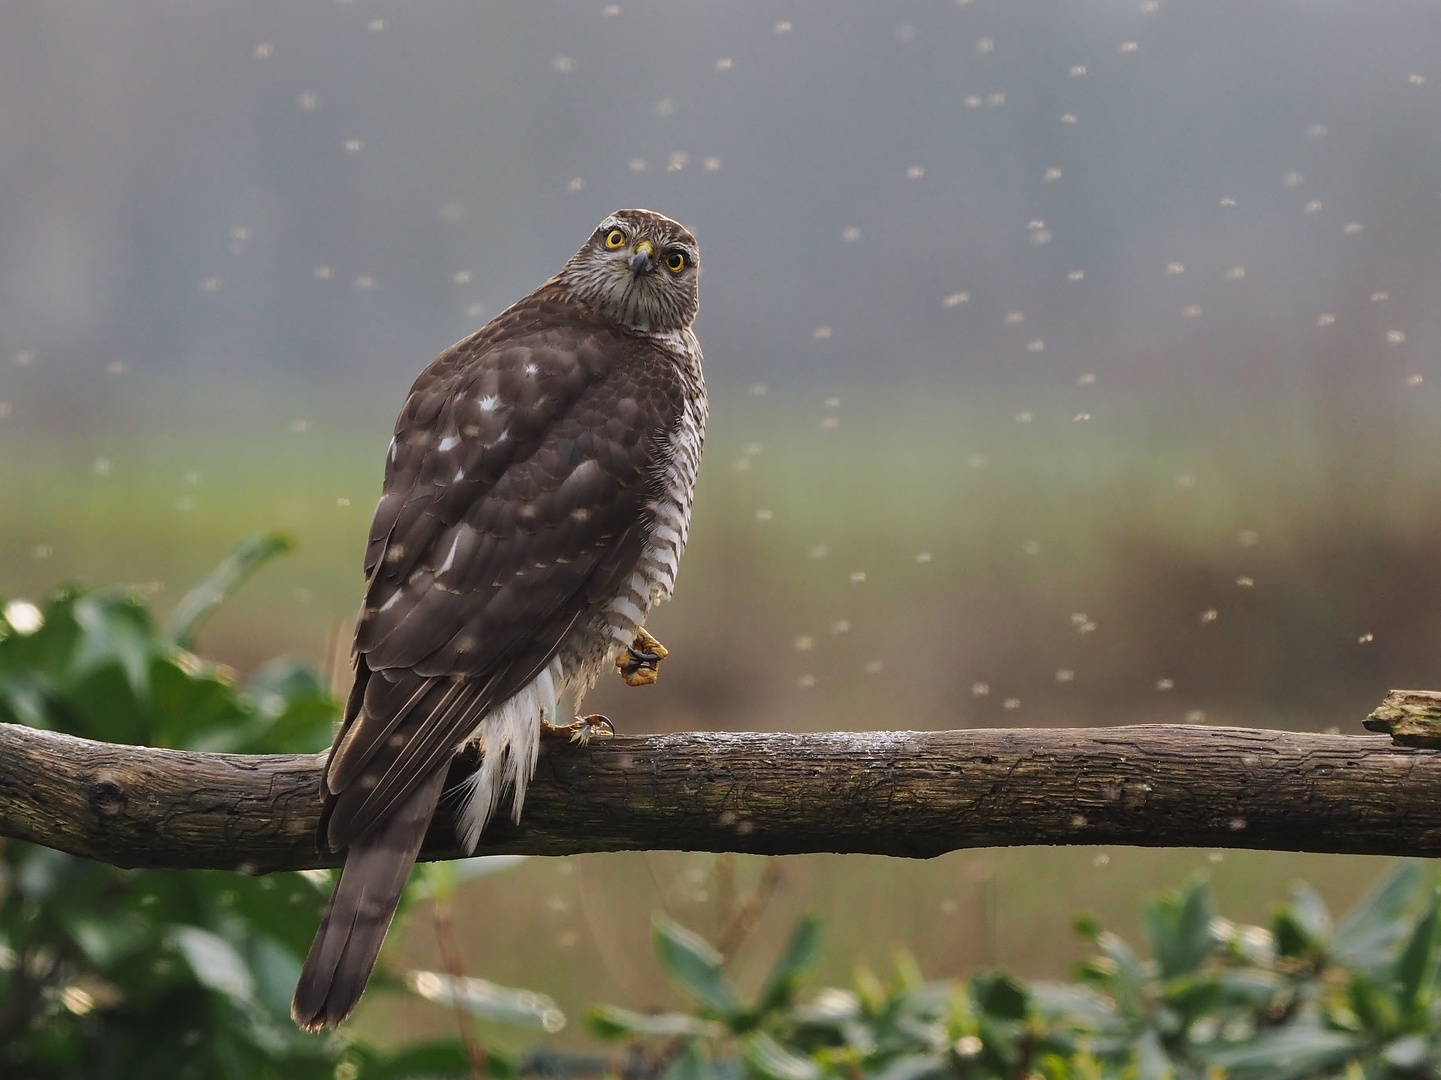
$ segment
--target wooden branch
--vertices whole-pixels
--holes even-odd
[[[502,820],[488,830],[481,851],[556,855],[592,851],[681,849],[767,853],[844,852],[926,857],[970,847],[1088,844],[1238,848],[1441,856],[1441,752],[1396,746],[1386,738],[1175,725],[1109,728],[798,734],[703,733],[594,739],[587,747],[545,742],[520,827]],[[106,744],[0,723],[0,834],[126,867],[230,869],[253,873],[334,865],[337,857],[317,855],[312,844],[319,808],[320,757],[206,754]],[[432,859],[459,857],[448,809],[444,803],[422,857]],[[475,767],[474,759],[456,761],[453,782]]]

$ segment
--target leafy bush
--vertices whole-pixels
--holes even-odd
[[[596,1007],[588,1019],[596,1036],[648,1045],[650,1068],[668,1080],[1112,1080],[1255,1080],[1412,1078],[1441,1076],[1441,997],[1438,993],[1438,881],[1417,862],[1403,863],[1336,928],[1317,893],[1300,883],[1266,927],[1236,925],[1218,915],[1208,886],[1202,880],[1147,902],[1144,923],[1152,958],[1144,961],[1125,941],[1086,918],[1076,928],[1098,951],[1080,964],[1077,984],[1022,983],[1001,972],[979,972],[965,982],[925,982],[911,959],[901,956],[889,984],[862,968],[849,986],[798,996],[798,983],[820,954],[819,925],[812,918],[801,919],[756,997],[747,1003],[727,980],[721,956],[701,938],[669,921],[657,921],[654,944],[662,967],[695,1007],[690,1013],[642,1014],[611,1006]]]
[[[446,1040],[389,1054],[353,1043],[347,1035],[305,1036],[289,1020],[289,998],[331,883],[325,871],[249,877],[229,872],[128,871],[0,837],[0,1075],[7,1077],[331,1078],[338,1075],[358,1078],[470,1075],[461,1040]],[[262,535],[246,543],[182,601],[163,630],[143,598],[125,589],[61,589],[41,608],[19,601],[0,606],[0,719],[105,741],[200,750],[314,752],[328,745],[338,704],[314,670],[296,660],[275,660],[241,687],[228,671],[191,654],[199,626],[234,587],[265,560],[289,547],[283,538]]]

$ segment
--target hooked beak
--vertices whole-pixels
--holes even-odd
[[[635,246],[635,254],[629,259],[629,265],[633,274],[638,276],[649,271],[652,265],[651,256],[654,247],[649,240],[643,240]]]

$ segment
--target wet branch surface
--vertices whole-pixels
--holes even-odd
[[[602,851],[675,849],[779,854],[830,852],[929,857],[960,848],[1073,844],[1238,848],[1425,856],[1441,856],[1441,750],[1395,746],[1389,738],[1182,725],[1140,725],[1108,728],[785,734],[696,733],[595,739],[586,747],[545,741],[521,826],[506,819],[490,827],[479,853],[565,854]],[[335,865],[339,859],[315,853],[320,757],[208,754],[108,744],[0,723],[0,833],[125,867],[214,868],[259,872]],[[447,803],[443,803],[422,858],[459,857]],[[476,766],[474,757],[457,759],[450,778],[456,782]]]

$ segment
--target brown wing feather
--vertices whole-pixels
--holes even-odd
[[[332,849],[344,848],[371,829],[467,737],[488,711],[525,686],[553,658],[568,631],[632,572],[640,556],[663,443],[683,409],[683,390],[672,362],[645,338],[593,315],[548,285],[436,359],[416,381],[398,421],[366,557],[369,584],[356,640],[357,682],[327,768],[325,840]]]

